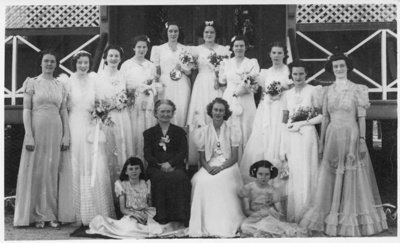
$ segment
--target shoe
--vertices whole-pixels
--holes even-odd
[[[45,225],[45,222],[41,221],[42,222],[37,222],[35,223],[35,227],[39,229],[43,229]]]
[[[58,221],[54,220],[50,222],[49,225],[54,228],[60,228],[61,227],[61,223]]]

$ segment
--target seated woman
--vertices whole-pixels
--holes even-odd
[[[152,184],[152,195],[153,203],[157,210],[155,220],[161,224],[165,224],[172,221],[178,221],[188,226],[190,215],[190,200],[191,184],[185,173],[185,165],[184,161],[188,152],[186,132],[182,128],[170,123],[174,115],[176,109],[175,104],[171,101],[166,99],[164,100],[158,100],[155,104],[154,110],[155,116],[158,120],[158,124],[144,132],[144,156],[148,164],[146,172]]]
[[[156,213],[156,209],[150,206],[151,200],[150,181],[144,181],[144,167],[142,162],[139,158],[131,157],[125,163],[120,176],[120,180],[116,181],[115,186],[115,191],[119,199],[121,212],[125,215],[119,220],[115,220],[104,216],[98,215],[91,221],[89,225],[90,229],[85,232],[89,234],[99,234],[115,238],[141,238],[159,236],[184,236],[184,229],[179,228],[179,224],[173,223],[162,226],[152,219]]]
[[[192,180],[192,197],[191,216],[189,226],[189,236],[194,237],[212,236],[225,237],[235,237],[242,221],[245,217],[241,208],[241,203],[237,191],[243,184],[237,163],[238,157],[238,148],[241,140],[240,131],[233,131],[231,127],[225,122],[231,114],[228,103],[221,98],[215,98],[207,107],[207,113],[213,120],[213,122],[195,131],[194,139],[199,149],[202,167],[194,176]]]
[[[284,216],[282,212],[282,207],[280,201],[279,195],[275,189],[269,184],[270,180],[275,178],[278,174],[278,169],[272,165],[273,164],[266,160],[262,160],[253,164],[250,168],[250,176],[256,178],[256,180],[247,184],[239,191],[239,195],[242,199],[244,206],[244,211],[247,217],[241,225],[242,237],[298,237],[307,236],[307,230],[300,228],[297,224],[284,222]]]

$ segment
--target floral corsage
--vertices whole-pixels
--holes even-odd
[[[159,146],[161,146],[165,152],[167,149],[166,144],[170,142],[170,139],[168,135],[161,137],[159,144]]]

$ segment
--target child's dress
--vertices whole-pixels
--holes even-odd
[[[115,238],[142,238],[160,236],[184,236],[184,229],[180,223],[176,222],[172,222],[165,225],[161,225],[152,219],[156,213],[156,209],[148,206],[147,199],[150,194],[150,181],[145,182],[144,180],[140,180],[140,189],[136,190],[132,187],[129,181],[122,181],[117,180],[115,184],[115,191],[118,197],[125,194],[126,200],[126,208],[129,210],[141,210],[148,215],[147,225],[141,224],[134,218],[126,215],[118,221],[104,216],[98,215],[92,220],[89,226],[91,228],[85,232],[91,234],[99,234]]]
[[[267,238],[271,237],[275,238],[286,237],[303,237],[307,236],[307,230],[299,227],[297,224],[284,222],[284,216],[274,208],[274,204],[280,201],[279,195],[271,185],[264,188],[261,188],[257,186],[256,182],[250,182],[244,186],[239,192],[239,196],[242,198],[248,198],[250,203],[250,209],[255,212],[244,220],[241,225],[242,237],[263,237]]]

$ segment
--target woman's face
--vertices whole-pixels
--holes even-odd
[[[141,173],[142,173],[141,169],[139,165],[129,165],[127,166],[126,175],[128,175],[129,179],[137,179],[139,178]]]
[[[215,41],[216,33],[215,28],[211,26],[206,26],[203,33],[203,37],[205,42],[213,42]]]
[[[296,87],[300,87],[305,83],[307,74],[304,67],[293,67],[292,70],[292,79]]]
[[[238,40],[233,43],[232,49],[235,55],[235,57],[243,57],[245,54],[246,49],[245,42],[242,40]]]
[[[212,119],[215,121],[223,121],[226,113],[224,104],[219,103],[215,103],[213,106],[212,111]]]
[[[117,68],[120,62],[121,62],[121,58],[120,53],[118,50],[114,49],[110,49],[107,54],[106,61],[108,66],[113,68]]]
[[[57,65],[56,57],[54,55],[50,54],[45,54],[42,58],[41,65],[42,69],[42,73],[51,74],[54,72]]]
[[[168,40],[169,41],[177,42],[179,37],[179,29],[177,25],[170,25],[167,32]]]
[[[337,79],[340,78],[347,78],[347,73],[348,69],[345,60],[337,60],[332,62],[332,69],[334,74]]]
[[[136,56],[140,57],[144,57],[147,53],[148,50],[147,43],[146,41],[138,41],[135,46],[134,48],[135,54]]]
[[[172,118],[173,118],[174,114],[173,108],[171,105],[165,104],[161,104],[157,109],[157,113],[156,113],[158,121],[162,123],[169,123]]]
[[[257,182],[261,185],[264,186],[268,185],[268,183],[270,179],[271,176],[270,169],[265,167],[260,167],[257,172],[256,175]]]
[[[273,46],[270,53],[270,57],[273,63],[273,64],[278,65],[282,64],[285,55],[284,53],[284,49],[282,47],[278,47],[274,46],[274,48]]]
[[[90,65],[90,61],[88,56],[83,56],[79,57],[76,63],[76,72],[79,74],[86,74],[89,70]]]

